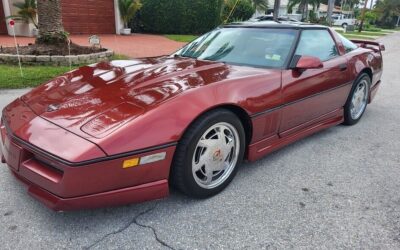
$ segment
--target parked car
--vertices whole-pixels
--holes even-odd
[[[45,83],[9,104],[2,112],[1,127],[1,158],[17,178],[28,185],[28,192],[49,207],[58,211],[118,205],[167,197],[170,184],[192,197],[205,198],[219,193],[231,182],[243,160],[254,161],[275,150],[314,133],[339,124],[354,125],[361,119],[367,106],[373,99],[381,83],[383,45],[370,41],[349,41],[328,27],[317,25],[269,22],[251,23],[224,25],[200,37],[170,56],[107,62],[82,67]]]
[[[337,15],[332,15],[333,25],[338,26],[343,26],[341,27],[345,28],[349,25],[356,25],[356,19],[346,15],[342,14],[335,14]]]
[[[258,21],[273,21],[274,19],[273,15],[262,15],[264,16],[260,16],[250,19],[249,21],[257,22]],[[298,23],[301,22],[296,19],[289,17],[285,16],[281,16],[277,18],[277,21],[290,22]]]

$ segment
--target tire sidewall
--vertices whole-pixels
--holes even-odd
[[[184,162],[185,166],[183,168],[184,173],[183,174],[185,185],[190,191],[193,196],[200,198],[204,198],[212,196],[218,193],[224,189],[232,180],[236,174],[239,166],[242,161],[244,156],[245,146],[245,134],[242,123],[240,121],[232,112],[224,110],[220,110],[220,112],[214,112],[200,118],[199,122],[195,126],[195,133],[188,136],[192,137],[188,140],[190,141],[189,145],[180,145],[186,147],[186,152]],[[238,158],[235,166],[230,175],[223,183],[216,187],[211,189],[206,189],[199,186],[195,180],[192,171],[192,159],[198,142],[203,134],[212,126],[221,122],[228,123],[234,127],[237,131],[239,136],[240,144],[239,142],[240,148]]]
[[[369,100],[370,95],[371,81],[371,80],[368,74],[364,73],[357,77],[357,78],[353,85],[348,98],[345,105],[344,116],[345,120],[344,124],[349,125],[353,125],[357,123],[363,116],[367,108]],[[367,88],[368,93],[367,94],[367,104],[362,113],[358,119],[353,119],[351,115],[351,109],[350,109],[353,96],[356,89],[360,81],[365,80],[363,79],[367,80],[368,87]]]

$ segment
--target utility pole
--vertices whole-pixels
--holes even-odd
[[[365,0],[364,3],[364,7],[362,13],[361,20],[358,30],[358,32],[361,32],[362,31],[363,23],[364,25],[365,14],[367,6],[368,0]]]
[[[273,18],[274,20],[278,20],[279,16],[280,0],[275,0],[274,3],[274,7]]]
[[[335,0],[328,0],[328,4],[327,17],[327,21],[330,27],[331,25],[332,27],[332,16],[334,4]]]

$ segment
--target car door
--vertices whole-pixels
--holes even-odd
[[[337,116],[341,109],[345,104],[351,83],[350,74],[348,73],[347,60],[343,55],[340,55],[338,48],[329,30],[325,29],[306,29],[301,32],[299,41],[295,52],[295,56],[311,56],[318,57],[323,63],[323,67],[316,69],[309,69],[302,71],[295,69],[284,70],[282,74],[282,95],[284,106],[282,110],[282,115],[279,133],[281,137],[287,136],[299,131],[330,117]]]

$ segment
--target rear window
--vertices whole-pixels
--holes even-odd
[[[357,48],[359,47],[352,42],[343,36],[341,34],[337,33],[339,36],[345,49],[346,53],[347,53]]]

